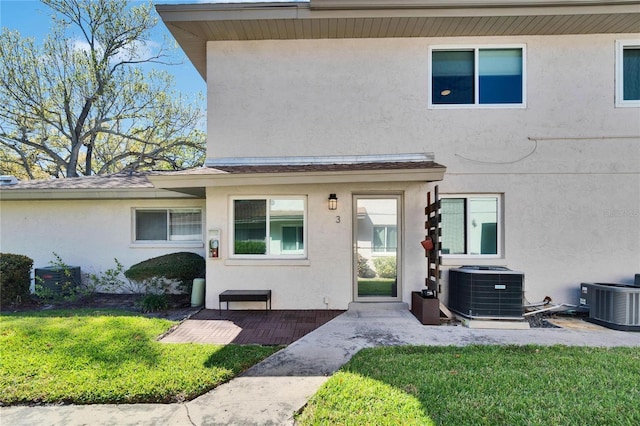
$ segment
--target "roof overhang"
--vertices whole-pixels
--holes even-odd
[[[297,157],[272,158],[231,158],[209,159],[205,167],[201,168],[149,176],[149,180],[157,187],[176,191],[180,188],[196,188],[241,186],[296,185],[351,183],[404,182],[426,182],[441,181],[447,168],[434,162],[432,154],[401,154],[403,155],[361,156]]]
[[[115,199],[119,200],[128,199],[174,199],[205,198],[204,190],[196,188],[186,188],[181,191],[160,189],[154,187],[148,178],[150,174],[164,172],[143,172],[141,173],[122,173],[110,175],[88,176],[73,178],[69,178],[34,180],[27,180],[0,187],[0,200],[96,200]]]
[[[206,81],[206,41],[320,39],[341,38],[438,37],[509,35],[548,35],[614,33],[638,33],[640,18],[640,2],[633,0],[496,0],[492,1],[466,0],[312,0],[308,2],[156,5],[156,9],[167,27],[201,75]]]
[[[134,199],[173,199],[204,198],[204,191],[193,188],[187,188],[183,191],[159,189],[114,189],[106,190],[96,189],[92,190],[86,189],[79,190],[75,189],[24,189],[4,191],[0,191],[0,200],[4,201],[53,200],[106,200],[111,199],[115,200]]]

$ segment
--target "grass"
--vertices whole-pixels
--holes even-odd
[[[139,316],[121,311],[105,310],[75,310],[33,312],[0,316],[0,404],[47,403],[70,403],[81,404],[104,403],[175,402],[194,398],[224,382],[276,351],[278,347],[190,344],[164,344],[156,341],[157,337],[172,327],[176,322]]]
[[[300,425],[344,424],[381,425],[634,425],[640,424],[640,348],[600,348],[553,346],[470,346],[466,347],[403,347],[366,349],[361,351],[320,389],[297,419]]]
[[[392,287],[395,281],[394,279],[376,278],[369,279],[363,278],[358,278],[358,296],[392,296]]]

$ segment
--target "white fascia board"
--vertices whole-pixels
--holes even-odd
[[[331,184],[336,183],[361,183],[384,182],[427,182],[443,180],[446,168],[442,167],[424,169],[376,170],[361,171],[327,172],[266,173],[238,174],[227,173],[206,175],[158,176],[150,176],[149,178],[155,186],[161,188],[206,187],[250,186],[273,185]]]
[[[161,189],[127,190],[121,189],[105,190],[95,189],[77,190],[61,189],[57,190],[53,189],[25,189],[23,190],[18,190],[0,191],[0,200],[14,201],[19,200],[87,200],[91,199],[95,200],[104,199],[174,199],[178,198],[185,199],[199,198],[172,191]]]
[[[262,3],[208,3],[186,4],[159,4],[155,5],[156,10],[164,21],[179,22],[204,21],[249,20],[274,19],[294,19],[298,18],[300,9],[309,9],[309,3],[287,2],[274,2],[270,3],[264,2]]]
[[[284,166],[307,165],[355,164],[372,163],[407,162],[415,162],[434,161],[435,157],[433,153],[412,153],[408,154],[361,155],[335,156],[303,156],[295,157],[291,156],[285,157],[237,157],[215,158],[207,158],[205,162],[205,167],[244,166],[274,166],[279,165]]]
[[[425,9],[434,8],[452,9],[457,8],[479,8],[516,7],[559,7],[594,6],[631,5],[637,4],[637,0],[495,0],[491,1],[481,0],[310,0],[310,9],[317,10],[327,9],[331,10],[350,9],[392,9],[415,8]]]

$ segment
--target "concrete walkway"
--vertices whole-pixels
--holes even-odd
[[[221,424],[246,425],[282,425],[293,424],[293,416],[329,377],[363,347],[403,345],[533,344],[549,345],[554,344],[590,346],[640,346],[640,333],[624,332],[598,327],[534,328],[527,330],[472,329],[460,326],[422,326],[411,314],[405,305],[385,305],[377,304],[363,305],[359,304],[248,370],[244,374],[192,401],[181,404],[165,404],[17,407],[0,408],[1,425],[217,425]]]

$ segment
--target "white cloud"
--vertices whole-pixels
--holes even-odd
[[[117,52],[112,58],[112,62],[139,61],[148,59],[156,55],[161,46],[158,42],[151,40],[146,41],[136,41]],[[76,39],[71,41],[71,49],[77,51],[90,52],[90,46],[87,41]],[[98,45],[97,50],[102,52],[102,47]]]

